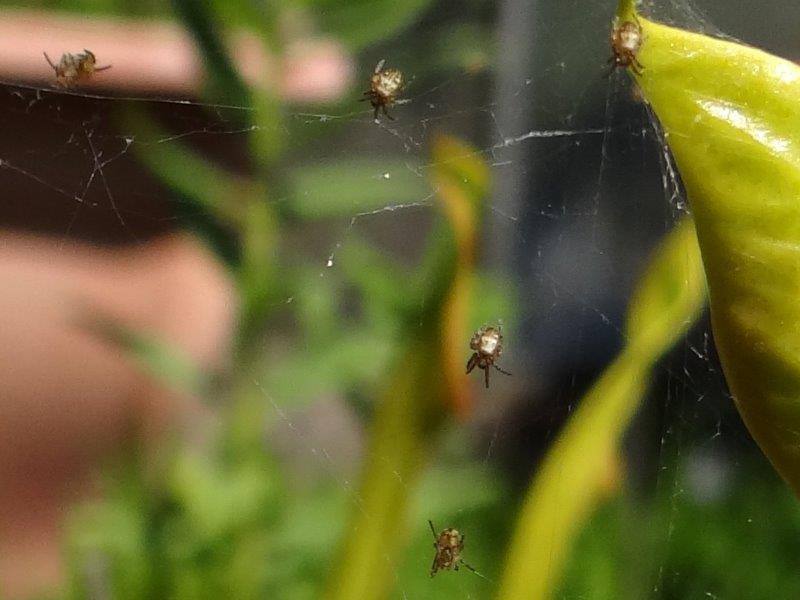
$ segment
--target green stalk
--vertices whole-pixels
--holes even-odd
[[[453,305],[454,282],[459,268],[471,267],[471,249],[457,241],[460,231],[471,230],[479,224],[481,203],[488,189],[488,167],[477,158],[474,149],[452,138],[442,137],[435,141],[433,152],[434,177],[446,218],[433,230],[423,267],[424,276],[415,288],[425,290],[416,306],[423,307],[406,315],[407,342],[395,363],[395,368],[379,394],[359,492],[353,495],[354,511],[329,579],[324,597],[328,600],[375,600],[386,597],[396,582],[395,562],[406,540],[408,500],[425,465],[430,448],[452,403],[453,390],[441,376],[449,353],[462,351],[443,342],[443,331],[457,328],[444,307]]]
[[[439,402],[440,394],[421,382],[430,381],[430,349],[435,340],[423,335],[408,347],[379,399],[379,406],[374,423],[361,490],[353,499],[356,506],[355,518],[350,522],[341,555],[344,560],[333,572],[325,597],[331,600],[348,600],[382,598],[394,584],[393,573],[394,556],[405,540],[407,503],[409,490],[414,488],[425,463],[430,439],[439,427],[443,414]]]
[[[212,96],[224,102],[238,106],[248,106],[250,102],[250,92],[227,53],[223,39],[219,35],[219,22],[212,3],[202,0],[173,0],[173,5],[177,15],[193,35],[201,51],[209,72]]]
[[[636,0],[619,0],[617,12],[617,15],[621,21],[632,19],[636,15],[635,6]]]

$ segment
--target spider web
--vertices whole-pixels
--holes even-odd
[[[284,147],[268,202],[280,219],[279,272],[286,283],[273,297],[274,325],[287,349],[252,379],[252,389],[269,409],[265,445],[288,481],[285,518],[277,528],[285,534],[284,552],[316,563],[313,568],[284,557],[286,579],[308,577],[297,598],[314,598],[352,510],[365,512],[358,479],[377,387],[404,337],[385,307],[373,307],[360,269],[371,260],[412,273],[418,267],[440,199],[431,184],[430,138],[438,132],[449,132],[473,143],[476,157],[488,163],[494,185],[482,225],[479,287],[486,291],[475,313],[482,321],[502,324],[507,340],[502,364],[514,377],[495,377],[487,391],[475,375],[476,410],[467,424],[448,424],[419,483],[395,474],[410,497],[406,551],[401,556],[385,555],[397,598],[491,597],[501,570],[515,510],[538,463],[583,394],[624,343],[622,325],[629,296],[652,248],[688,209],[677,171],[654,119],[623,72],[606,77],[607,30],[613,8],[575,1],[545,2],[504,1],[490,14],[474,6],[474,15],[451,2],[438,2],[409,30],[356,57],[362,81],[367,81],[373,65],[382,57],[412,78],[403,99],[389,110],[396,120],[372,120],[372,108],[358,103],[359,81],[338,106],[285,108]],[[747,569],[757,548],[759,573],[750,590],[769,598],[772,588],[758,586],[783,570],[787,560],[758,535],[776,521],[798,523],[793,506],[773,516],[758,498],[787,494],[753,446],[731,405],[705,317],[657,368],[648,398],[625,438],[626,482],[617,497],[600,507],[577,541],[559,597],[731,597],[725,571]],[[159,149],[187,149],[239,180],[256,177],[251,140],[271,124],[259,123],[250,107],[165,98],[126,98],[80,90],[68,92],[7,82],[0,89],[0,183],[5,189],[4,227],[57,237],[62,251],[75,244],[146,246],[158,237],[184,229],[195,230],[225,255],[230,249],[208,206],[179,192],[144,164]],[[798,55],[800,37],[749,18],[722,1],[651,0],[642,9],[656,19],[716,35],[728,34],[787,56]],[[410,50],[414,41],[433,43],[448,26],[457,31],[466,22],[496,39],[495,59],[485,43],[486,66],[467,69]],[[465,560],[479,571],[428,575],[432,552],[427,520],[466,533]],[[764,14],[800,14],[789,0],[765,2]],[[155,127],[131,126],[130,110],[144,115]],[[721,559],[708,549],[714,536],[726,543]],[[329,348],[349,336],[358,343]]]

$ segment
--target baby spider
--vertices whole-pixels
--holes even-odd
[[[470,347],[474,352],[468,361],[466,367],[466,373],[469,374],[476,366],[485,371],[485,382],[486,388],[489,388],[489,367],[493,367],[502,373],[510,376],[511,374],[494,363],[500,356],[502,352],[502,335],[499,327],[487,326],[483,326],[473,335],[470,341]]]
[[[387,107],[392,106],[401,92],[404,85],[404,75],[400,70],[394,69],[384,69],[385,59],[377,63],[372,76],[370,84],[370,90],[364,92],[362,101],[369,101],[374,109],[374,120],[378,120],[379,110],[382,110],[385,116],[391,120],[395,119],[387,113]]]
[[[68,88],[72,87],[83,80],[89,79],[95,72],[102,71],[109,69],[111,65],[100,67],[96,67],[96,56],[90,51],[85,48],[83,53],[74,54],[68,53],[64,53],[56,65],[45,52],[43,53],[48,63],[55,70],[57,86],[64,88]]]
[[[431,568],[430,576],[433,577],[439,570],[453,570],[457,571],[460,564],[474,573],[480,575],[477,571],[463,560],[460,555],[464,547],[465,536],[459,533],[456,529],[448,528],[437,534],[433,523],[429,520],[429,524],[435,540],[434,545],[436,552]]]
[[[621,67],[629,67],[637,76],[642,74],[643,65],[638,61],[637,56],[642,44],[642,30],[639,24],[631,21],[627,21],[618,26],[613,29],[611,35],[611,44],[613,55],[609,60],[612,70]]]

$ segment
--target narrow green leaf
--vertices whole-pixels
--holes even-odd
[[[697,318],[705,302],[705,287],[701,261],[692,223],[685,219],[663,241],[634,293],[629,309],[626,331],[626,345],[621,354],[606,370],[585,396],[550,450],[535,476],[523,506],[509,551],[498,598],[504,600],[543,599],[551,597],[560,579],[574,537],[597,504],[616,485],[620,439],[639,406],[648,384],[655,362],[675,344]]]
[[[249,90],[228,54],[223,40],[220,34],[222,24],[218,21],[214,5],[204,0],[172,0],[177,15],[193,36],[201,51],[210,76],[208,84],[213,97],[225,103],[241,106],[248,106],[250,101]]]
[[[104,338],[118,345],[134,359],[147,373],[176,391],[195,394],[199,396],[207,389],[208,377],[203,371],[183,350],[152,335],[134,330],[107,320],[92,319],[86,326]]]
[[[436,165],[432,173],[432,179],[453,233],[457,254],[454,275],[443,306],[440,330],[442,353],[441,371],[448,406],[460,419],[467,419],[472,409],[472,390],[469,380],[464,377],[464,357],[461,350],[463,343],[471,334],[469,317],[474,287],[475,266],[480,220],[475,216],[480,214],[483,200],[489,189],[490,171],[485,162],[479,159],[473,148],[452,137],[441,135],[435,138],[433,145]]]
[[[306,219],[317,219],[343,216],[352,218],[362,213],[367,213],[384,209],[387,213],[415,203],[422,205],[432,202],[431,194],[425,179],[411,169],[416,165],[403,162],[365,160],[338,161],[321,164],[308,164],[294,170],[289,176],[291,195],[288,201],[288,208],[293,214]]]
[[[400,314],[420,300],[420,293],[406,284],[406,279],[409,275],[408,270],[379,249],[368,244],[358,236],[347,241],[337,259],[337,264],[349,284],[355,285],[363,297],[363,310],[368,317],[390,312]]]
[[[321,24],[324,29],[342,40],[354,50],[390,37],[409,25],[431,4],[431,0],[354,0],[347,2],[336,0],[313,0],[309,3],[313,6],[317,13],[322,16]]]
[[[170,135],[158,126],[156,122],[139,107],[131,104],[126,106],[122,116],[122,125],[125,131],[135,132],[137,139],[133,147],[138,159],[144,163],[163,183],[173,189],[226,226],[237,227],[245,220],[244,209],[246,198],[263,198],[265,193],[262,185],[226,171],[179,141],[170,139]]]

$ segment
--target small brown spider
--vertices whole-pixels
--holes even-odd
[[[369,101],[374,109],[374,120],[378,120],[379,110],[382,110],[385,116],[391,120],[395,119],[387,113],[387,107],[392,106],[396,101],[398,96],[402,91],[404,84],[404,75],[400,70],[394,69],[384,69],[385,59],[377,63],[370,81],[370,90],[364,92],[362,101]]]
[[[56,65],[45,52],[43,53],[48,63],[55,70],[57,86],[64,88],[68,88],[72,87],[83,80],[89,79],[95,72],[102,71],[109,69],[111,65],[100,67],[96,67],[96,56],[90,51],[84,48],[84,52],[76,54],[66,53],[62,54],[61,58]]]
[[[466,367],[466,373],[469,374],[476,366],[485,371],[485,386],[489,389],[489,367],[493,367],[502,373],[510,376],[511,374],[494,363],[500,356],[502,352],[502,335],[499,327],[488,326],[484,326],[477,330],[473,335],[470,341],[470,347],[474,352],[468,361]]]
[[[479,574],[476,570],[465,562],[460,556],[464,546],[465,536],[459,533],[456,529],[448,528],[441,531],[438,535],[433,524],[429,519],[429,524],[435,540],[434,545],[436,552],[431,568],[430,576],[433,577],[439,570],[458,570],[460,564],[474,573]]]
[[[608,60],[612,70],[621,67],[629,67],[637,76],[642,74],[643,65],[638,61],[637,56],[642,44],[642,30],[640,25],[631,21],[627,21],[618,26],[613,29],[611,35],[611,47],[614,55]]]

